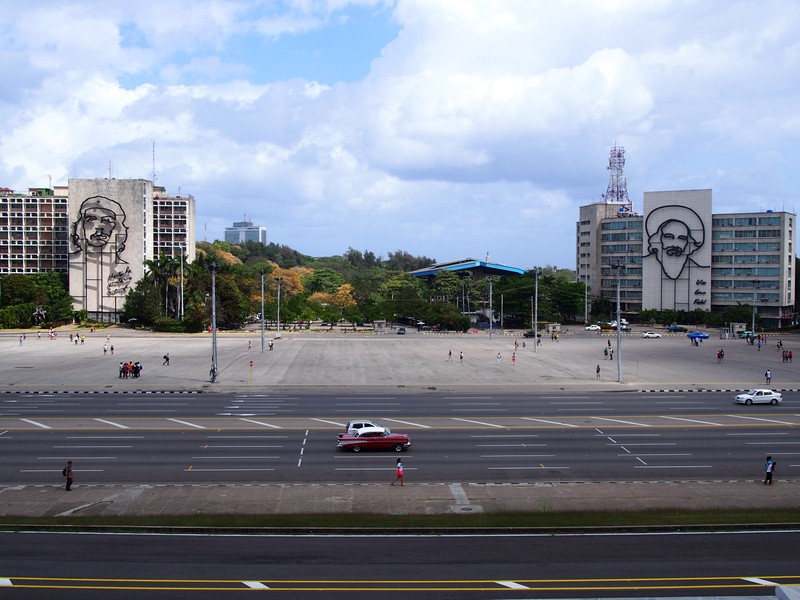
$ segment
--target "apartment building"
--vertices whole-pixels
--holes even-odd
[[[576,226],[576,260],[578,279],[589,284],[591,295],[615,301],[618,275],[621,310],[630,314],[645,309],[668,310],[701,310],[720,311],[727,307],[741,304],[754,307],[764,325],[775,328],[793,325],[796,320],[794,290],[794,214],[786,212],[763,212],[724,214],[712,214],[712,189],[644,192],[644,214],[618,210],[618,204],[601,202],[580,207],[580,219]]]

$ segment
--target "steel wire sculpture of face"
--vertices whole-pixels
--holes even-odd
[[[654,256],[661,266],[662,271],[667,278],[674,280],[679,279],[688,263],[697,264],[689,257],[704,244],[705,233],[703,224],[697,213],[687,207],[672,207],[661,207],[651,212],[647,219],[646,230],[648,237],[648,254]],[[662,222],[658,223],[659,211],[668,208],[672,218],[667,218]],[[674,218],[676,211],[680,213],[679,218]],[[652,228],[657,224],[657,228]]]
[[[128,264],[122,257],[126,245],[128,228],[125,224],[125,212],[120,204],[116,201],[103,196],[95,196],[85,199],[79,209],[77,220],[73,224],[72,241],[77,250],[73,253],[79,253],[85,250],[89,252],[96,252],[113,251],[115,264]]]

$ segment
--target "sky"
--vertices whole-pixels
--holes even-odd
[[[197,241],[223,239],[225,227],[243,219],[267,228],[268,240],[312,256],[341,255],[350,248],[383,256],[399,251],[443,261],[470,257],[527,269],[548,266],[575,269],[575,226],[580,205],[601,201],[609,183],[609,150],[616,144],[625,148],[627,188],[635,211],[641,212],[644,191],[712,188],[714,213],[770,210],[795,212],[800,178],[800,4],[791,0],[378,0],[5,0],[0,32],[0,186],[17,190],[67,184],[70,178],[146,178],[174,193],[196,197]]]

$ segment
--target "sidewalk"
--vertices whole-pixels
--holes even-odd
[[[35,517],[163,515],[190,514],[383,514],[397,515],[470,514],[485,512],[546,512],[678,509],[732,509],[797,508],[800,496],[800,481],[779,481],[767,488],[759,481],[743,481],[495,484],[450,483],[430,484],[407,483],[404,487],[382,484],[261,484],[74,485],[72,492],[66,493],[62,486],[48,485],[0,486],[0,516]]]

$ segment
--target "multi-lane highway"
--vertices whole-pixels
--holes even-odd
[[[733,404],[731,394],[708,393],[672,394],[601,393],[578,395],[449,395],[418,392],[383,396],[304,394],[274,396],[266,394],[168,394],[10,395],[0,398],[0,448],[6,482],[28,483],[52,481],[68,458],[74,461],[80,480],[98,482],[351,482],[384,478],[394,459],[392,453],[347,453],[336,450],[336,434],[351,417],[370,417],[412,436],[412,448],[403,456],[407,471],[417,481],[517,482],[521,481],[758,478],[765,454],[781,455],[781,478],[796,478],[800,472],[800,442],[794,432],[800,421],[800,405],[787,393],[781,406],[742,406]]]

